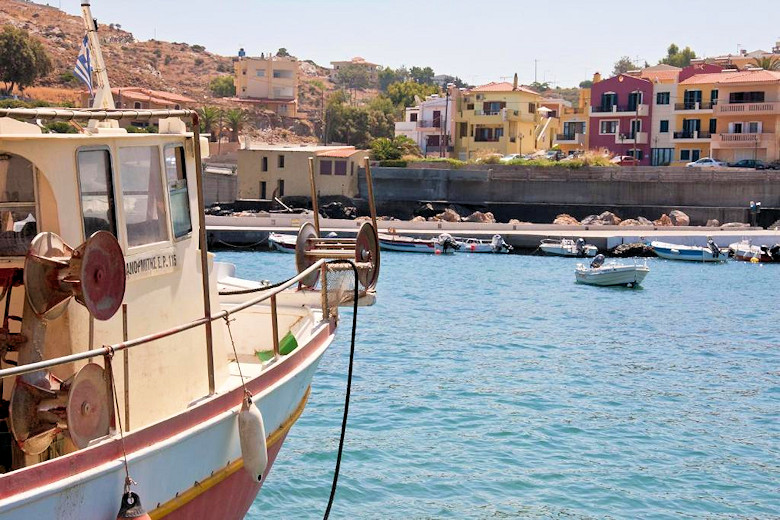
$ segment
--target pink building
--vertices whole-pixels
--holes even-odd
[[[650,165],[650,141],[653,83],[646,79],[622,74],[605,80],[595,82],[591,89],[591,102],[589,122],[590,133],[589,144],[590,149],[606,149],[616,155],[624,155],[636,157],[642,165]]]

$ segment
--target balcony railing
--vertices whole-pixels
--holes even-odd
[[[681,131],[679,132],[674,132],[673,137],[675,139],[710,139],[712,134],[708,131]]]
[[[763,134],[759,133],[724,133],[719,135],[719,140],[723,142],[757,142],[761,139]]]
[[[632,115],[647,116],[649,113],[649,106],[646,104],[628,104],[626,105],[616,105],[594,106],[590,106],[591,114],[619,114]]]
[[[557,134],[555,139],[558,141],[572,141],[576,140],[576,134],[572,133],[573,134]]]
[[[500,109],[496,110],[486,110],[476,109],[475,111],[475,115],[478,116],[489,116],[498,115],[502,114]]]
[[[710,110],[717,104],[717,100],[709,102],[700,101],[698,102],[691,102],[675,103],[675,110],[679,111],[698,110]]]
[[[775,114],[780,113],[780,102],[763,102],[759,103],[726,103],[718,104],[716,108],[716,113],[727,115],[733,114],[737,115],[742,114]]]
[[[417,127],[422,128],[440,128],[441,126],[441,121],[434,121],[418,120],[417,123]]]

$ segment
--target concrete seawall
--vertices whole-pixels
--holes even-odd
[[[672,209],[681,209],[690,215],[693,224],[702,224],[713,217],[721,221],[746,221],[749,201],[761,201],[768,219],[772,218],[772,208],[780,208],[780,171],[728,170],[711,171],[687,168],[651,167],[623,168],[585,168],[573,170],[562,168],[524,168],[502,165],[475,165],[457,169],[434,168],[426,165],[414,168],[372,168],[375,196],[380,207],[401,203],[417,203],[421,201],[444,201],[470,206],[480,206],[492,210],[501,221],[513,218],[535,222],[550,222],[555,213],[568,212],[579,218],[606,210],[613,211],[624,219],[641,215],[652,219]],[[362,196],[367,192],[364,172],[360,170],[359,189]]]

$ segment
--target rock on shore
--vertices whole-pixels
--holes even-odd
[[[670,212],[669,216],[674,226],[690,226],[690,219],[688,215],[683,212],[679,210],[674,210]]]
[[[582,225],[619,225],[622,220],[618,216],[611,212],[606,211],[598,215],[590,215],[584,218],[581,222]]]
[[[575,226],[580,225],[580,222],[575,218],[568,214],[560,214],[554,219],[553,224],[558,225],[573,225]]]
[[[669,227],[673,226],[672,220],[671,219],[666,213],[662,214],[660,218],[652,222],[655,226],[664,227]]]
[[[490,212],[483,213],[479,211],[476,211],[471,214],[463,219],[463,222],[489,223],[491,224],[496,222],[494,215]]]
[[[637,242],[638,243],[631,243],[619,245],[609,252],[611,256],[620,257],[642,257],[655,256],[651,248],[645,244]]]

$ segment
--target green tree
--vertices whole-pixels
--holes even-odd
[[[662,64],[666,64],[682,68],[690,65],[691,60],[697,57],[695,52],[688,47],[686,47],[681,51],[676,44],[672,43],[667,50],[667,56],[658,62]]]
[[[409,76],[408,72],[405,68],[393,69],[389,67],[386,67],[378,72],[378,77],[379,89],[385,93],[390,84],[397,82],[405,81]]]
[[[767,56],[759,58],[753,58],[754,66],[759,67],[765,70],[776,71],[780,70],[780,58]]]
[[[615,76],[626,73],[631,70],[635,70],[636,68],[634,64],[628,56],[622,56],[614,65],[612,75]]]
[[[531,89],[537,92],[542,93],[550,90],[551,88],[549,82],[540,82],[536,81],[530,84]]]
[[[408,155],[421,156],[422,154],[419,148],[415,142],[407,136],[397,135],[392,138],[382,137],[377,138],[370,142],[370,146],[372,158],[376,160],[396,160]]]
[[[366,106],[354,107],[347,105],[347,96],[342,90],[330,95],[326,106],[324,136],[322,141],[344,143],[362,148],[368,147],[371,141],[377,137],[393,137],[395,119],[393,114],[396,108],[388,98],[381,96],[374,99]]]
[[[277,57],[290,57],[290,55],[286,48],[279,48],[276,54]]]
[[[243,126],[246,122],[248,117],[246,112],[239,108],[233,108],[224,112],[224,115],[230,127],[231,134],[230,135],[230,142],[238,142],[239,133]]]
[[[232,76],[224,75],[226,76],[219,76],[212,79],[209,83],[209,88],[214,96],[219,97],[226,97],[235,96],[236,92],[234,81]]]
[[[4,92],[9,96],[16,86],[21,91],[33,84],[37,78],[45,76],[52,70],[52,64],[42,45],[38,40],[31,38],[26,31],[7,25],[0,34],[0,79],[5,85]]]
[[[428,66],[423,68],[419,67],[412,67],[409,71],[410,76],[413,81],[417,83],[429,85],[433,84],[434,70]]]
[[[579,88],[591,88],[593,84],[593,81],[591,80],[584,80],[579,83]]]
[[[392,83],[388,88],[387,95],[394,105],[405,108],[416,104],[415,98],[422,100],[429,95],[438,93],[440,89],[435,85],[428,85],[417,83],[413,81]]]
[[[197,110],[200,118],[201,131],[210,134],[210,142],[217,142],[217,135],[216,128],[219,121],[223,116],[222,110],[217,107],[207,105]]]
[[[344,87],[352,89],[364,89],[370,86],[370,80],[368,70],[363,66],[355,64],[349,64],[340,68],[336,77],[336,83]]]

